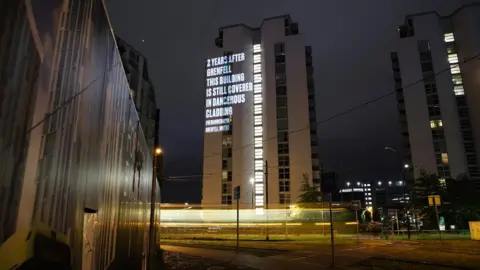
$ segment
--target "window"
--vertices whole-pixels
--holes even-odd
[[[470,142],[466,142],[468,143],[464,143],[464,146],[465,152],[474,153],[475,153],[474,143]]]
[[[436,84],[432,83],[428,84],[425,84],[425,91],[427,95],[430,94],[432,94],[437,93],[437,89]]]
[[[469,119],[461,119],[460,122],[461,129],[469,129],[471,128],[471,124]]]
[[[451,43],[447,45],[447,52],[448,54],[452,54],[457,53],[457,51],[455,43]]]
[[[440,127],[443,127],[443,123],[442,120],[431,120],[430,122],[430,126],[432,129]]]
[[[286,107],[277,107],[277,119],[281,119],[289,117],[288,116],[288,112]]]
[[[278,43],[274,44],[274,47],[275,55],[280,55],[285,53],[285,44],[283,43]]]
[[[290,173],[289,168],[279,168],[279,179],[289,179],[290,177]]]
[[[222,159],[222,169],[227,169],[228,165],[228,161],[224,159],[223,161]]]
[[[288,167],[289,165],[289,156],[278,156],[278,166],[281,167]]]
[[[429,116],[432,117],[441,115],[440,114],[440,110],[439,106],[429,106],[428,108],[429,112]]]
[[[427,98],[427,104],[430,105],[439,105],[439,99],[438,95],[428,95]]]
[[[227,179],[228,181],[232,181],[232,172],[228,172],[227,175]]]
[[[280,96],[288,95],[287,94],[286,86],[277,86],[276,89],[276,94]]]
[[[444,138],[443,130],[432,130],[432,137],[434,141],[443,140]]]
[[[276,55],[275,58],[275,63],[285,63],[285,59],[286,59],[284,54],[282,55]]]
[[[279,181],[279,191],[282,192],[289,192],[290,190],[290,181]]]
[[[279,107],[287,107],[287,98],[284,96],[280,96],[276,98],[276,104],[277,102],[276,106]]]
[[[288,144],[283,143],[279,143],[278,146],[278,154],[288,154],[289,149]]]
[[[458,55],[456,54],[448,54],[448,61],[450,64],[454,64],[458,63]]]
[[[460,72],[460,66],[457,64],[453,65],[450,65],[450,70],[452,74],[459,74]]]
[[[447,166],[437,166],[438,174],[439,178],[448,178],[450,175],[449,167]]]
[[[227,151],[227,157],[232,157],[232,148],[228,148]]]
[[[276,75],[276,83],[277,87],[279,85],[285,85],[286,83],[286,75],[284,74],[280,74],[282,75]]]
[[[290,194],[280,193],[282,194],[279,194],[280,205],[281,204],[290,204]]]
[[[283,142],[287,143],[288,141],[288,131],[278,131],[277,134],[277,142]]]
[[[445,33],[444,36],[444,41],[448,43],[448,42],[452,42],[456,39],[454,39],[454,34],[452,33]]]
[[[230,182],[223,182],[222,185],[222,193],[231,193],[232,187],[232,183]]]
[[[230,195],[222,195],[222,204],[227,205],[231,205],[232,203],[232,196]]]
[[[463,85],[455,85],[454,88],[454,93],[457,97],[458,96],[466,94],[464,93],[464,89]]]
[[[222,173],[222,181],[228,181],[228,172],[225,170],[223,170]]]
[[[442,163],[446,165],[448,165],[448,153],[442,153],[441,155]]]
[[[288,120],[286,119],[278,119],[277,122],[277,130],[288,130]]]
[[[284,63],[277,63],[275,66],[275,73],[278,74],[282,74],[286,73],[286,68]]]

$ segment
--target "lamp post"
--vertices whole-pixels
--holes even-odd
[[[164,153],[160,147],[156,147],[153,154],[154,159],[153,160],[153,164],[152,185],[151,189],[150,208],[150,213],[149,236],[149,265],[148,269],[153,269],[154,258],[155,254],[155,240],[154,242],[155,234],[155,213],[156,191],[156,174],[158,157]]]

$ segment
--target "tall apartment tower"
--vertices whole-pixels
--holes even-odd
[[[156,113],[157,105],[156,107],[155,91],[148,72],[148,65],[147,58],[123,40],[118,37],[116,37],[117,46],[122,59],[122,63],[129,83],[131,96],[139,115],[142,128],[146,138],[147,143],[152,152],[155,146],[155,141]]]
[[[232,25],[220,28],[211,53],[206,60],[206,94],[203,178],[203,207],[230,206],[234,200],[233,188],[240,186],[240,204],[242,208],[255,209],[261,213],[265,207],[273,208],[284,207],[298,200],[303,174],[308,175],[310,182],[317,183],[320,179],[318,152],[312,58],[311,47],[305,45],[304,36],[299,33],[298,26],[287,14],[263,20],[260,27],[254,28],[241,24]]]
[[[447,179],[465,175],[480,189],[480,105],[480,60],[478,56],[480,52],[480,4],[474,4],[461,7],[448,16],[441,16],[434,11],[406,16],[405,23],[398,28],[399,37],[397,50],[391,53],[392,66],[397,94],[398,108],[406,153],[403,161],[414,166],[414,178],[419,178],[421,170],[431,174],[437,174],[442,185]]]

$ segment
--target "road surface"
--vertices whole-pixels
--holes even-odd
[[[415,242],[399,243],[368,245],[367,244],[338,246],[336,251],[335,262],[337,269],[429,269],[445,270],[466,269],[480,269],[480,253],[440,251],[431,247],[425,247]],[[182,246],[162,245],[167,254],[176,254],[180,261],[187,262],[191,260],[190,268],[171,268],[175,269],[219,269],[268,269],[283,270],[292,269],[296,270],[327,269],[331,266],[331,259],[330,246],[318,246],[311,250],[297,251],[289,251],[243,248],[238,255],[233,249],[226,247],[219,248],[215,247]],[[188,260],[181,260],[182,256],[187,256]]]

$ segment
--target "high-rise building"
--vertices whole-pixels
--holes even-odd
[[[399,37],[396,51],[391,53],[392,66],[397,94],[398,108],[405,148],[404,163],[413,165],[415,179],[419,178],[422,172],[438,175],[441,184],[445,184],[446,179],[455,178],[465,174],[480,190],[480,105],[480,58],[480,3],[460,7],[448,16],[441,16],[434,11],[406,16],[405,23],[398,28]]]
[[[148,65],[146,57],[123,40],[116,36],[116,38],[118,49],[122,59],[122,63],[130,86],[131,96],[140,118],[141,125],[147,141],[148,145],[152,151],[155,146],[155,139],[156,109],[157,109],[154,88],[148,73]]]
[[[238,24],[220,28],[214,47],[206,60],[206,99],[203,177],[203,203],[205,207],[220,205],[231,205],[234,200],[233,188],[237,186],[241,187],[240,205],[244,208],[254,208],[261,212],[265,208],[284,207],[298,200],[302,178],[307,175],[311,183],[318,182],[320,177],[313,77],[312,48],[305,45],[304,36],[299,33],[298,24],[292,21],[288,14],[262,20],[261,27],[253,28],[243,24]]]

